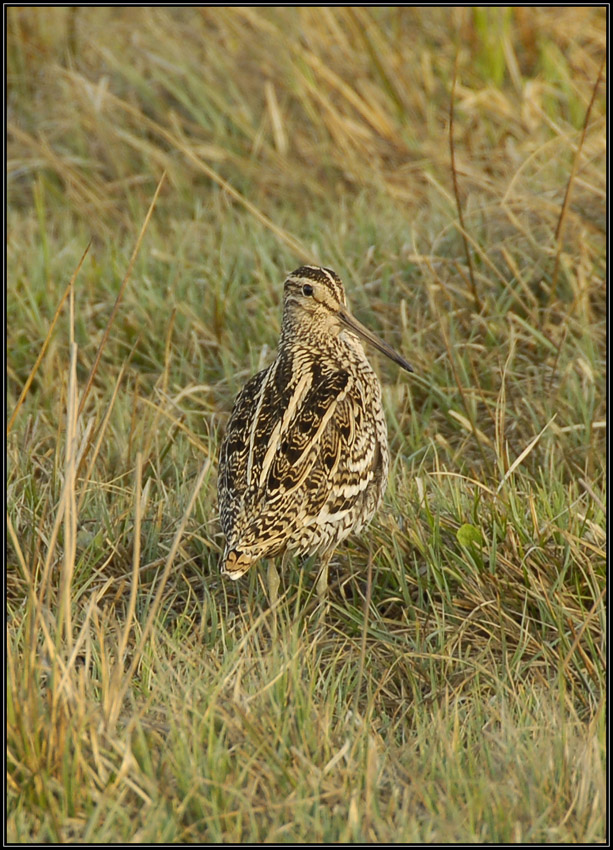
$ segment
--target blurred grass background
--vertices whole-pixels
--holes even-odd
[[[10,841],[278,842],[596,842],[605,840],[605,444],[606,78],[600,78],[606,45],[605,8],[9,8],[7,14],[8,225],[7,229],[8,517],[8,837]],[[271,360],[279,333],[283,275],[305,261],[331,266],[344,278],[353,312],[407,357],[417,371],[409,378],[370,351],[382,379],[393,461],[386,502],[368,532],[339,549],[332,572],[331,611],[323,622],[311,597],[314,569],[293,564],[273,600],[264,563],[231,587],[217,575],[221,544],[215,495],[217,446],[234,397],[248,376]],[[130,271],[129,263],[160,179],[162,187]],[[463,229],[455,193],[449,143],[452,90],[454,161]]]

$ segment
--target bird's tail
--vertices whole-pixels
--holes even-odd
[[[221,574],[227,576],[232,580],[237,580],[248,571],[251,566],[257,559],[248,553],[240,551],[236,549],[232,549],[225,553],[221,568]]]

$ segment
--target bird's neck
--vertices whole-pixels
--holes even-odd
[[[297,350],[303,350],[310,356],[316,356],[336,362],[340,365],[352,362],[368,362],[361,342],[353,335],[343,330],[336,334],[329,329],[307,328],[284,324],[279,343],[279,354]]]

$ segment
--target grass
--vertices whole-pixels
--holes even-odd
[[[8,8],[7,575],[7,839],[12,842],[602,842],[606,841],[605,399],[606,295],[604,10],[599,8],[427,9],[16,8]],[[366,533],[340,548],[333,563],[329,615],[322,621],[312,594],[317,564],[291,564],[275,589],[263,563],[234,585],[217,573],[221,545],[215,493],[218,444],[235,395],[250,373],[271,359],[279,333],[282,275],[306,261],[328,264],[344,278],[355,314],[406,356],[417,371],[409,378],[371,351],[382,381],[393,463],[384,507]]]

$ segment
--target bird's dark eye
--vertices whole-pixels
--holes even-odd
[[[302,291],[305,296],[312,296],[314,291],[313,286],[309,284],[304,284],[306,285],[303,285]]]

